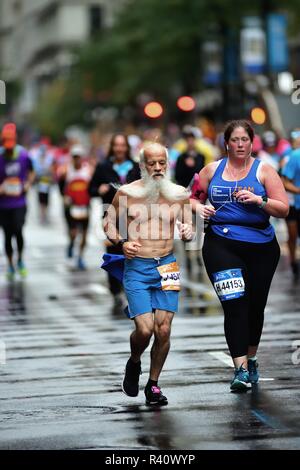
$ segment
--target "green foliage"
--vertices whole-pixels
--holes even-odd
[[[99,36],[83,46],[79,52],[77,66],[68,82],[57,82],[42,100],[37,111],[38,121],[51,128],[51,132],[56,133],[61,126],[81,121],[84,110],[107,103],[122,106],[136,103],[137,96],[141,93],[148,93],[170,105],[179,93],[192,93],[201,89],[201,43],[210,37],[212,28],[218,32],[221,41],[223,28],[239,30],[243,16],[251,14],[262,16],[268,7],[273,11],[282,8],[290,12],[289,18],[295,18],[299,21],[298,0],[290,0],[284,3],[279,0],[253,0],[249,2],[230,0],[129,0],[119,14],[113,27],[102,32]]]
[[[251,14],[262,16],[266,7],[274,9],[282,6],[280,0],[253,0],[249,2],[238,2],[232,0],[131,0],[121,12],[114,27],[102,35],[98,41],[84,47],[80,54],[79,65],[81,70],[92,75],[92,86],[98,90],[110,90],[113,102],[122,105],[134,100],[138,93],[147,91],[160,98],[166,99],[172,95],[174,88],[182,92],[192,92],[201,89],[201,44],[209,35],[213,25],[222,32],[223,27],[239,29],[243,16]],[[291,0],[295,11],[298,0]],[[289,4],[287,1],[283,7],[288,8]]]
[[[40,98],[36,109],[32,116],[32,120],[44,134],[51,136],[54,140],[58,139],[63,135],[63,131],[70,125],[75,124],[82,123],[84,108],[81,83],[79,77],[73,77],[73,80],[59,79],[53,82],[51,86],[46,90]]]

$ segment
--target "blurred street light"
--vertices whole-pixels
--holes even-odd
[[[194,110],[196,106],[196,102],[195,101],[192,97],[188,96],[181,96],[177,101],[177,106],[180,110],[185,112],[189,112]]]
[[[145,115],[150,118],[153,119],[159,118],[163,113],[163,109],[160,103],[153,101],[154,102],[150,102],[145,106],[144,111]]]
[[[282,72],[278,74],[278,86],[280,91],[285,94],[290,95],[293,89],[293,85],[294,81],[293,76],[290,72]]]
[[[264,124],[266,120],[266,115],[265,111],[262,108],[256,107],[251,110],[251,118],[254,123],[260,125]]]

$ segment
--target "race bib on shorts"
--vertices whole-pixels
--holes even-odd
[[[70,213],[71,217],[77,220],[87,219],[88,217],[88,207],[84,206],[80,206],[72,205],[70,209]]]
[[[221,301],[235,299],[240,297],[245,294],[245,283],[242,274],[242,270],[239,268],[235,269],[231,269],[218,272],[213,274],[213,284],[216,291]]]
[[[20,179],[16,177],[10,177],[12,178],[7,178],[4,183],[5,194],[8,196],[12,196],[17,197],[21,195],[22,193],[23,188],[22,183]]]
[[[51,183],[49,178],[45,177],[41,177],[41,178],[38,184],[38,191],[41,193],[47,194],[49,191]]]
[[[179,266],[177,262],[173,262],[156,268],[158,269],[158,270],[161,276],[161,284],[162,290],[169,290],[180,291],[180,275]]]

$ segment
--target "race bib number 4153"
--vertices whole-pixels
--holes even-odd
[[[240,297],[245,294],[245,283],[242,274],[242,270],[239,268],[235,269],[231,269],[213,273],[213,281],[214,287],[221,301],[235,299]]]
[[[177,262],[173,262],[156,268],[158,269],[158,270],[161,276],[161,284],[162,290],[172,290],[179,291],[180,289],[180,274],[179,267]]]

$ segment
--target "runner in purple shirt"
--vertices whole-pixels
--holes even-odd
[[[17,265],[19,273],[23,278],[27,273],[22,257],[24,242],[22,230],[25,221],[26,209],[26,194],[34,179],[34,174],[31,161],[25,149],[17,144],[17,139],[16,126],[12,123],[8,123],[3,128],[1,134],[2,147],[0,147],[0,224],[4,230],[5,240],[5,251],[8,262],[7,278],[10,280],[14,279],[15,269],[13,259],[13,251],[12,238],[16,239],[18,254]]]

